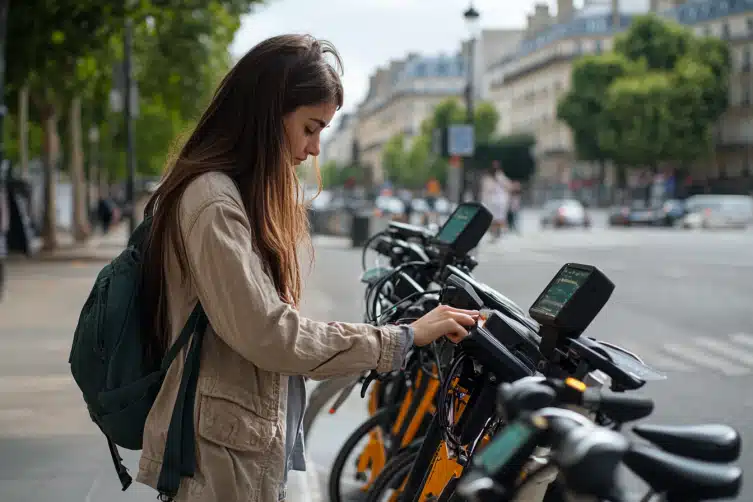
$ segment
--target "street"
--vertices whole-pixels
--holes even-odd
[[[538,231],[535,215],[524,218],[522,237],[512,236],[480,246],[477,276],[524,307],[529,305],[563,263],[572,261],[597,265],[616,283],[615,294],[586,334],[625,346],[668,374],[668,380],[647,385],[645,392],[656,400],[655,423],[725,422],[741,430],[744,445],[753,444],[753,426],[749,420],[753,399],[749,397],[753,376],[753,232],[687,232],[669,229],[590,230]],[[21,261],[10,267],[6,300],[0,304],[0,338],[3,348],[0,366],[0,500],[11,502],[154,500],[153,491],[136,485],[121,494],[104,440],[89,419],[79,392],[71,378],[66,359],[80,308],[102,263],[45,263]],[[360,254],[337,239],[315,238],[317,252],[314,267],[308,278],[303,313],[321,320],[359,321],[362,314],[362,288],[358,281]],[[365,418],[365,403],[354,394],[334,416],[319,417],[308,446],[311,467],[326,480],[326,472],[344,438]],[[746,449],[740,463],[745,470],[753,466],[753,451]],[[753,488],[748,487],[738,500],[753,500]],[[128,452],[127,464],[135,468],[137,452]]]

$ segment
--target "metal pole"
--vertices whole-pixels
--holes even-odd
[[[129,234],[133,233],[136,227],[135,189],[136,165],[132,108],[133,93],[132,56],[132,20],[127,17],[125,26],[124,47],[124,113],[126,137],[126,164],[128,176],[127,183],[127,200],[130,207],[129,216]]]
[[[466,109],[466,120],[469,125],[474,126],[474,75],[475,49],[476,39],[474,35],[469,41],[468,56],[467,84],[465,93]],[[463,202],[466,189],[468,182],[467,177],[470,171],[466,165],[465,158],[460,168],[461,172],[458,198],[458,202]]]

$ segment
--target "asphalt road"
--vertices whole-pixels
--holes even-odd
[[[724,422],[739,429],[743,437],[744,452],[740,464],[746,470],[753,468],[753,449],[744,447],[753,443],[753,424],[750,419],[753,399],[753,233],[727,232],[702,233],[667,230],[640,229],[623,231],[602,229],[540,232],[522,238],[512,237],[481,248],[477,276],[523,306],[529,306],[564,262],[577,262],[596,265],[616,283],[616,289],[609,303],[586,332],[590,336],[617,343],[638,353],[649,363],[667,373],[668,380],[650,383],[642,392],[654,398],[657,404],[652,420],[656,423],[681,423]],[[346,436],[365,415],[365,403],[354,395],[335,415],[322,417],[313,429],[308,451],[326,480],[328,468]],[[319,255],[318,267],[346,270],[358,266],[355,253],[333,250]],[[344,297],[332,312],[356,321],[360,298]],[[338,289],[352,290],[356,283],[347,276],[339,281]],[[747,486],[738,500],[753,500],[753,487]]]
[[[587,334],[626,346],[669,374],[668,380],[647,386],[646,392],[658,401],[654,421],[678,423],[726,422],[740,429],[745,445],[753,443],[753,426],[749,420],[753,399],[753,303],[753,232],[690,233],[658,230],[613,231],[604,229],[538,232],[531,217],[523,225],[525,235],[482,246],[478,276],[523,306],[529,305],[564,261],[576,261],[598,265],[618,286],[611,300]],[[10,502],[155,500],[151,491],[138,486],[120,494],[105,444],[86,414],[79,392],[70,380],[67,358],[76,318],[100,265],[18,263],[10,271],[8,296],[0,306],[0,481],[0,500]],[[360,321],[362,309],[362,289],[358,283],[361,255],[336,241],[319,239],[315,265],[308,279],[303,308],[306,314],[324,320]],[[345,436],[365,417],[365,403],[354,395],[335,416],[322,417],[315,427],[308,449],[312,468],[325,473]],[[745,468],[753,467],[753,450],[747,450],[740,463]],[[738,500],[753,500],[753,489],[747,489]],[[126,461],[134,467],[136,454],[129,454]]]

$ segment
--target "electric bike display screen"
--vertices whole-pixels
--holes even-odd
[[[567,331],[576,336],[589,325],[607,302],[614,289],[614,284],[599,270],[594,266],[572,263],[564,265],[537,299],[529,310],[530,316],[543,326],[549,326]]]
[[[441,247],[450,249],[457,254],[466,254],[476,246],[488,229],[492,219],[492,215],[483,205],[476,203],[464,203],[459,205],[440,229],[434,238],[434,242]]]
[[[549,286],[534,304],[532,308],[555,318],[559,315],[562,310],[567,303],[586,282],[591,274],[591,271],[576,268],[564,267],[557,275]]]
[[[456,242],[470,223],[479,210],[479,206],[471,206],[461,205],[451,216],[442,227],[436,237],[439,242],[450,245]]]
[[[491,442],[480,452],[474,463],[481,466],[488,473],[494,473],[504,469],[507,463],[514,457],[517,452],[531,441],[538,430],[525,423],[520,421],[516,421],[509,424],[495,436]]]

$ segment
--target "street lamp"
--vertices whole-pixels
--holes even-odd
[[[479,36],[480,18],[480,14],[471,3],[470,7],[462,14],[469,33],[469,37],[467,61],[467,80],[465,92],[466,110],[467,116],[466,120],[469,125],[474,126],[474,78],[476,41]],[[459,188],[458,201],[463,202],[466,187],[468,182],[467,178],[469,170],[468,171],[464,165],[461,174],[461,182]]]

